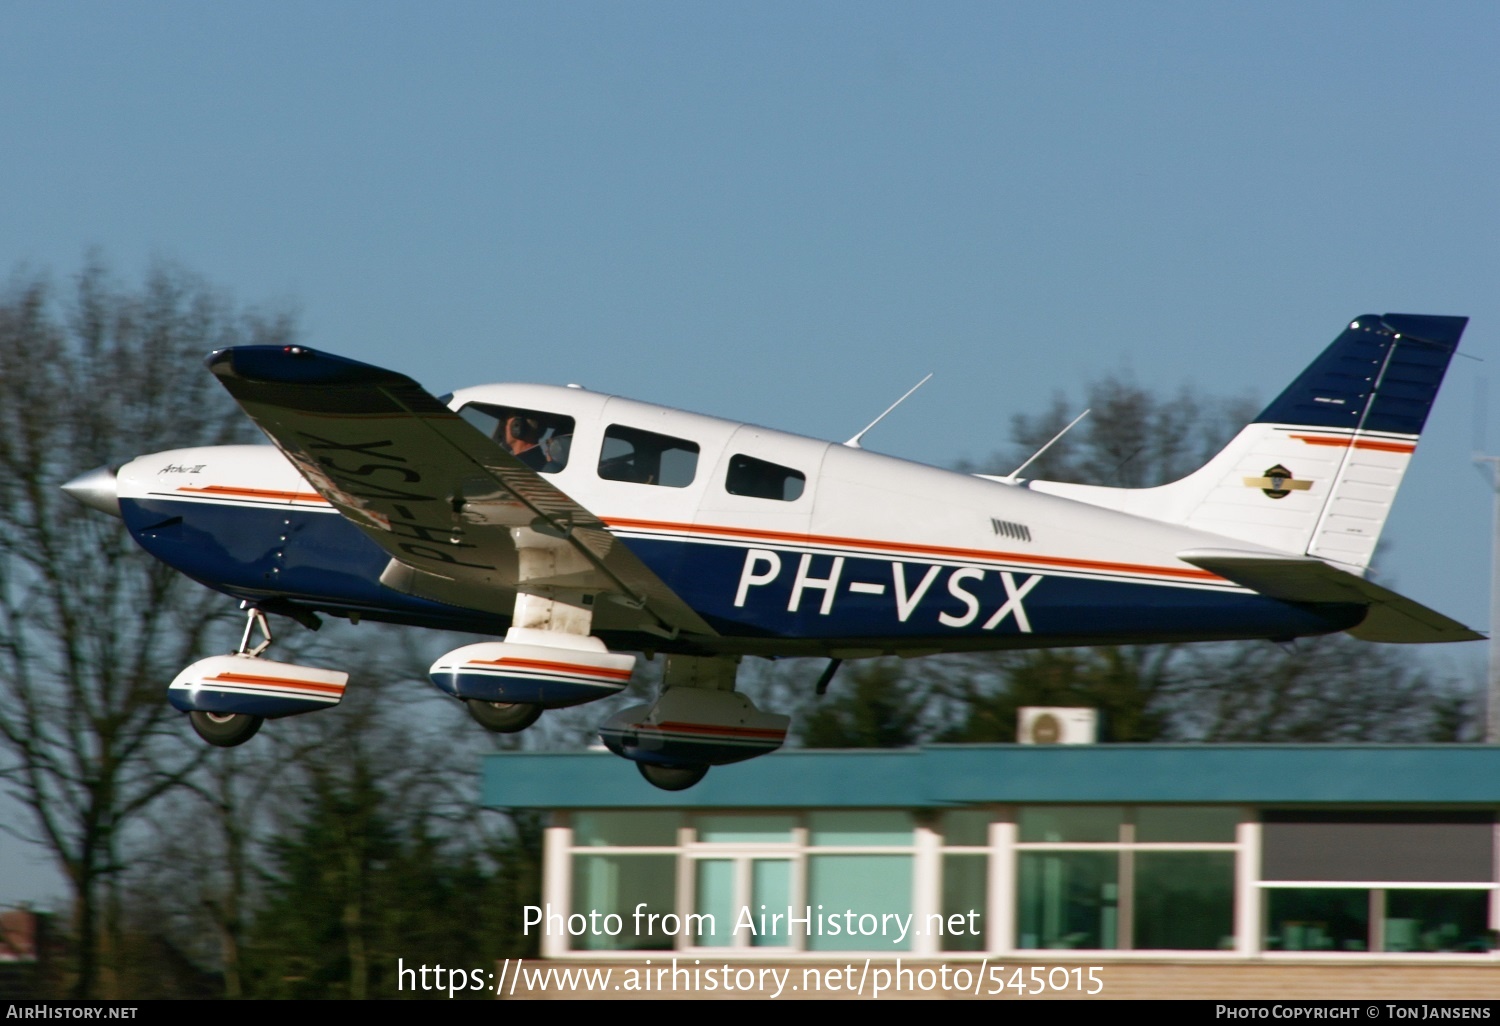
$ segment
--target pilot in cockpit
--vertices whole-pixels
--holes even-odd
[[[539,471],[549,462],[547,454],[539,443],[542,435],[541,426],[535,418],[513,415],[505,419],[503,444],[518,460],[531,469]]]

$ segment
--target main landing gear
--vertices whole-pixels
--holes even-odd
[[[434,686],[464,702],[471,717],[488,730],[505,734],[521,730],[535,721],[543,709],[580,705],[621,693],[630,681],[636,657],[612,652],[592,633],[597,598],[610,594],[628,608],[645,609],[644,597],[620,594],[621,581],[603,573],[590,554],[563,536],[524,526],[510,529],[517,553],[517,589],[511,624],[503,640],[470,644],[442,655],[428,671]],[[656,788],[676,792],[696,785],[712,766],[740,761],[775,750],[784,743],[789,717],[760,712],[748,698],[734,691],[738,657],[670,655],[659,698],[651,704],[631,706],[610,717],[598,730],[605,745],[614,753],[635,762],[642,777]],[[642,613],[643,626],[655,614]]]
[[[430,680],[439,690],[463,702],[472,719],[494,733],[515,733],[533,724],[545,709],[579,705],[617,694],[628,685],[636,657],[611,652],[591,633],[597,588],[581,586],[600,576],[594,564],[565,539],[520,526],[511,530],[517,553],[518,587],[510,626],[503,640],[470,644],[444,654],[429,669]]]
[[[340,703],[349,674],[260,658],[273,641],[263,610],[247,606],[247,621],[238,650],[234,654],[210,657],[193,664],[176,677],[167,691],[170,704],[187,714],[192,728],[206,743],[225,748],[243,744],[256,734],[266,720],[325,709]],[[258,629],[262,639],[252,647],[251,638]]]
[[[465,699],[465,705],[471,717],[480,725],[491,732],[505,734],[522,731],[536,722],[544,710],[543,706],[537,704],[494,702],[477,699]]]
[[[669,791],[686,790],[701,781],[711,767],[742,761],[772,752],[783,745],[791,718],[760,711],[748,697],[734,690],[738,660],[734,657],[705,657],[670,655],[667,659],[661,694],[653,704],[629,707],[615,714],[600,727],[600,738],[612,752],[635,762],[642,777],[655,787]]]
[[[657,788],[668,791],[678,791],[685,790],[695,785],[705,777],[710,767],[706,765],[667,766],[648,762],[637,762],[637,768],[643,778]]]
[[[258,732],[264,722],[264,717],[248,714],[193,711],[188,714],[190,725],[202,739],[212,745],[227,748],[237,746],[247,741]]]

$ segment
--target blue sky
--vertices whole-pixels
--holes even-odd
[[[1388,529],[1390,573],[1403,591],[1477,627],[1487,624],[1491,494],[1471,465],[1477,406],[1500,324],[1500,63],[1500,8],[1492,3],[890,3],[90,2],[0,4],[0,271],[47,268],[64,281],[96,246],[127,280],[165,258],[228,288],[241,303],[296,307],[307,344],[408,372],[437,391],[494,379],[568,382],[842,441],[929,370],[936,378],[866,439],[867,447],[943,464],[1003,447],[1011,418],[1120,369],[1170,390],[1187,383],[1214,394],[1270,397],[1356,314],[1391,311],[1471,315],[1465,359],[1456,361]],[[1482,673],[1483,645],[1443,657],[1466,672]],[[1482,443],[1500,453],[1500,411]]]

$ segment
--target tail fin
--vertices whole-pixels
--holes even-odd
[[[1362,575],[1369,566],[1387,516],[1468,318],[1388,314],[1358,316],[1294,382],[1204,467],[1177,482],[1150,489],[1116,489],[1035,481],[1031,488],[1292,553],[1312,555]]]

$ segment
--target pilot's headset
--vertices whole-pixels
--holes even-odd
[[[517,440],[536,445],[540,439],[542,431],[539,421],[535,418],[514,413],[509,419],[509,434]]]

